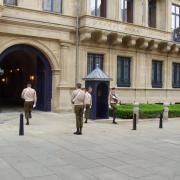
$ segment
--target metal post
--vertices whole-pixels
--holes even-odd
[[[23,136],[24,134],[24,124],[23,117],[23,113],[20,114],[20,118],[19,131],[19,136]]]
[[[137,115],[135,113],[133,116],[133,129],[131,130],[137,130]]]
[[[139,102],[134,102],[133,113],[134,114],[136,114],[136,123],[138,123],[139,117]]]
[[[77,10],[76,14],[77,12],[76,19],[76,72],[75,79],[75,83],[78,83],[79,81],[79,30],[80,22],[79,18],[80,14],[80,1],[78,0],[76,6],[76,12]]]
[[[163,128],[163,110],[160,114],[160,115],[159,128]]]

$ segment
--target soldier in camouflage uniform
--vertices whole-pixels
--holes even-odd
[[[71,101],[73,105],[74,103],[74,110],[76,117],[76,125],[77,131],[73,134],[77,135],[81,135],[82,134],[83,122],[83,117],[84,105],[85,93],[81,88],[81,84],[79,83],[77,83],[76,88],[77,89],[73,91]]]

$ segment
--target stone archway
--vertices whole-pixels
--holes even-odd
[[[4,76],[0,79],[2,79],[0,88],[1,94],[1,102],[5,103],[4,102],[16,105],[22,103],[20,99],[20,93],[27,82],[31,80],[36,90],[37,90],[38,98],[37,109],[45,111],[51,111],[52,85],[52,64],[50,64],[46,56],[38,49],[32,46],[24,44],[17,44],[12,46],[11,46],[4,50],[0,55],[0,66],[2,66],[5,71]]]

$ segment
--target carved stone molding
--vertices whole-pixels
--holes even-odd
[[[179,48],[176,44],[173,44],[171,47],[171,48],[170,52],[174,54],[179,52],[179,50],[180,46]]]
[[[85,33],[81,33],[80,36],[80,41],[83,41],[81,42],[86,41],[92,40],[91,39],[91,32],[83,32]]]
[[[162,42],[160,43],[159,44],[159,48],[160,52],[166,53],[170,51],[171,49],[170,43],[169,45],[168,42]]]
[[[158,48],[158,46],[159,42],[152,40],[150,41],[149,41],[147,49],[152,51],[153,50],[159,49]]]
[[[108,36],[108,41],[110,45],[118,45],[122,44],[123,35],[116,33],[110,33]]]
[[[136,47],[140,49],[146,49],[148,46],[149,45],[148,40],[147,40],[144,38],[140,38],[138,39],[137,39],[136,43]]]
[[[136,42],[137,38],[132,36],[124,36],[123,39],[123,45],[126,47],[130,48],[131,47],[135,47],[136,46]]]
[[[108,33],[107,32],[99,31],[95,31],[93,32],[92,32],[91,36],[93,41],[97,42],[98,43],[106,43],[108,39]]]

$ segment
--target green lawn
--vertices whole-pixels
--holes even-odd
[[[159,104],[140,104],[140,117],[141,119],[150,118],[158,118],[163,109],[163,105]],[[131,104],[122,104],[124,105],[119,105],[117,109],[117,117],[125,119],[132,119],[133,115],[133,105]],[[180,104],[176,104],[174,105],[170,105],[169,110],[169,117],[180,117]],[[110,108],[110,115],[112,114],[112,110]]]

